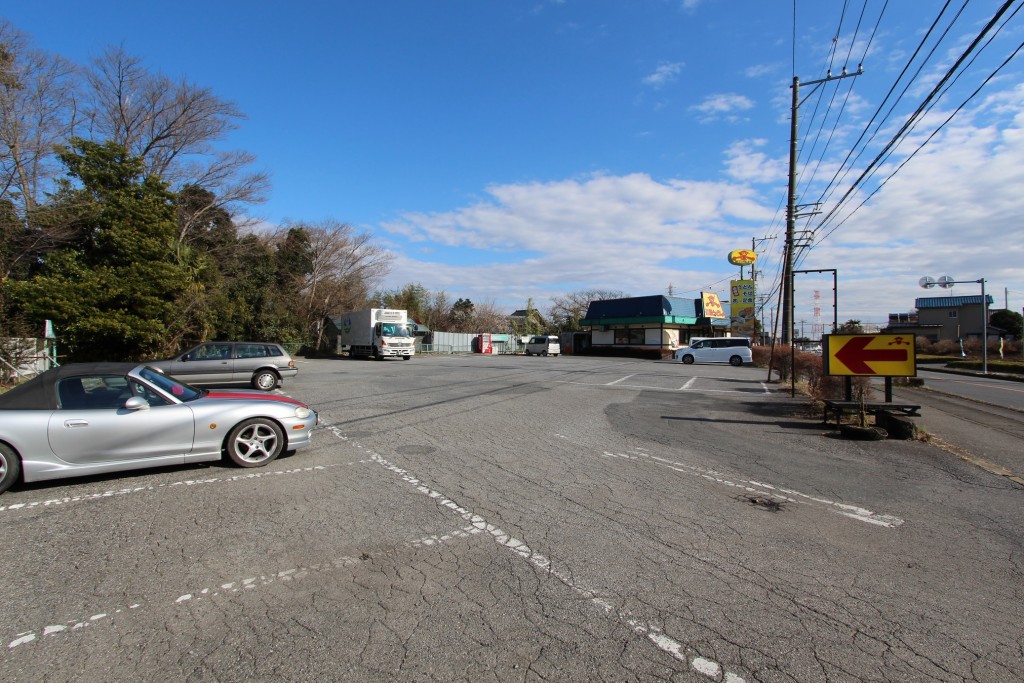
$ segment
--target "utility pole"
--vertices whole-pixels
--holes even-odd
[[[794,75],[792,89],[790,147],[786,237],[784,252],[782,324],[782,344],[791,343],[793,339],[794,302],[793,281],[793,274],[795,243],[795,225],[797,217],[796,190],[798,154],[798,109],[800,105],[800,79]],[[862,66],[858,66],[858,71],[849,74],[844,67],[840,75],[833,76],[830,70],[825,78],[807,82],[804,86],[813,86],[832,81],[863,74]]]

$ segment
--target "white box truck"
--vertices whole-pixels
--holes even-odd
[[[407,326],[407,310],[371,308],[347,313],[340,316],[340,327],[337,345],[338,352],[348,352],[351,357],[372,357],[379,360],[389,357],[401,357],[408,361],[415,353],[415,338]]]

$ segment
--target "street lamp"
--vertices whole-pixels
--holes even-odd
[[[945,289],[951,289],[955,283],[975,283],[980,284],[983,309],[982,333],[983,341],[983,374],[987,375],[987,358],[988,354],[987,343],[988,313],[988,306],[985,287],[986,281],[983,277],[976,280],[958,281],[949,276],[942,276],[936,280],[928,275],[919,279],[919,284],[922,288],[929,289],[937,285],[938,286]]]

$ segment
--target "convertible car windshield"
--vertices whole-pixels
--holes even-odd
[[[145,367],[139,373],[140,376],[157,387],[173,396],[180,401],[187,402],[195,400],[205,395],[205,391],[177,381],[168,376],[149,367]]]

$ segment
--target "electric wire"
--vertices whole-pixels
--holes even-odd
[[[850,79],[844,100],[836,116],[828,137],[811,173],[802,184],[805,191],[811,187],[823,162],[845,112],[856,85],[856,79]],[[866,59],[888,5],[888,0],[885,0],[866,43],[862,56],[858,63],[858,69]],[[859,34],[860,26],[867,9],[867,0],[864,0],[857,27],[850,42],[846,63],[850,65],[857,36]],[[836,93],[840,84],[836,83]],[[798,192],[798,197],[803,193]]]
[[[842,184],[862,155],[891,116],[897,106],[920,75],[961,15],[970,0],[965,1],[938,38],[928,53],[922,60],[917,69],[906,83],[885,114],[878,120],[878,115],[883,109],[926,44],[951,2],[947,0],[940,12],[922,39],[888,92],[846,157],[820,195],[817,203],[824,204],[830,201],[838,185]],[[878,121],[867,140],[864,139],[877,119]]]
[[[809,248],[831,235],[841,226],[934,138],[1024,47],[1019,47],[941,124],[866,197],[839,221],[855,192],[879,171],[881,166],[898,149],[901,142],[921,124],[925,116],[936,106],[1019,9],[1015,10],[987,40],[982,48],[978,49],[980,43],[1016,0],[1007,0],[927,96],[837,202],[807,233],[811,235],[806,244]],[[947,0],[869,121],[820,196],[822,203],[829,201],[859,160],[922,74],[963,14],[970,0],[965,0],[946,25],[940,31],[940,25],[953,0]],[[855,85],[851,82],[811,173],[802,184],[805,191],[809,187],[823,162],[852,94]],[[811,147],[800,149],[800,155],[807,159],[814,158],[825,123],[829,118],[839,90],[837,85],[822,115]],[[865,61],[888,7],[889,0],[885,0],[865,47],[861,64]],[[828,59],[830,65],[835,63],[838,41],[849,4],[844,1],[839,28],[835,35]],[[793,1],[793,74],[796,70],[797,4]],[[867,4],[865,0],[847,55],[847,64],[852,55]],[[813,129],[824,94],[819,92],[809,128]],[[781,283],[780,265],[770,288],[773,295]],[[806,257],[809,249],[799,249],[794,258],[795,265]],[[933,45],[926,52],[930,39],[938,32]],[[810,227],[814,219],[807,215],[805,225]],[[835,225],[825,233],[820,232],[837,220]],[[913,67],[923,52],[924,57]],[[773,226],[779,215],[777,210]]]
[[[912,159],[972,100],[990,81],[1024,49],[1024,41],[997,67],[951,114],[912,152],[870,193],[841,221],[821,237],[822,240],[829,236],[845,223],[859,209],[874,196]]]
[[[856,190],[860,188],[866,179],[872,175],[917,124],[933,103],[947,90],[946,85],[952,80],[959,77],[958,73],[964,63],[1016,0],[1007,0],[992,18],[936,84],[922,102],[889,141],[861,173],[840,199],[818,223],[817,230],[821,229],[836,217],[840,209]],[[984,81],[982,87],[1018,53],[1019,47],[991,76]],[[980,88],[967,99],[973,98]],[[835,232],[834,227],[826,236]],[[958,113],[966,101],[957,109]],[[992,43],[990,39],[986,45]]]

